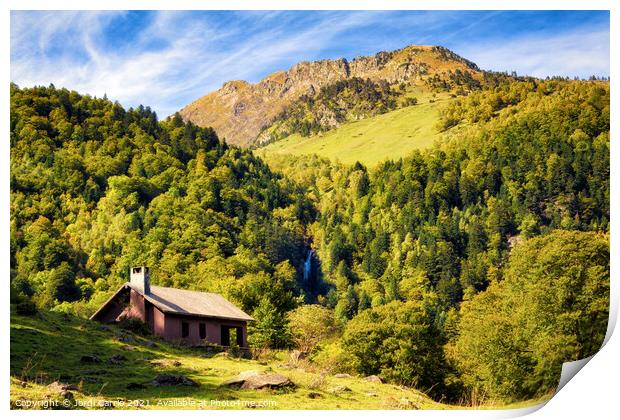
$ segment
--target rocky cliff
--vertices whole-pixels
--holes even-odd
[[[385,80],[391,83],[396,83],[420,80],[429,76],[457,70],[478,72],[478,68],[475,64],[442,47],[432,46],[410,46],[391,52],[380,52],[373,56],[356,58],[350,61],[343,59],[300,62],[287,71],[282,71],[271,74],[256,84],[251,84],[244,81],[228,81],[221,88],[202,97],[183,108],[180,113],[184,120],[192,122],[200,126],[211,126],[217,131],[218,135],[229,143],[244,146],[252,145],[263,127],[267,126],[286,106],[304,94],[312,95],[322,87],[337,81],[353,77],[368,78],[374,81]]]

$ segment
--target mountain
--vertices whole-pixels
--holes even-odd
[[[311,62],[300,62],[287,71],[280,71],[272,74],[255,84],[237,80],[226,82],[220,89],[200,98],[183,108],[180,113],[183,119],[204,127],[213,127],[221,138],[225,139],[227,143],[243,146],[249,146],[253,144],[263,129],[267,126],[292,103],[304,95],[312,97],[325,87],[340,81],[354,78],[369,79],[375,82],[384,81],[389,84],[416,83],[430,80],[435,76],[447,75],[451,72],[462,72],[479,73],[479,69],[475,64],[440,46],[410,46],[391,52],[380,52],[373,56],[358,57],[350,61],[344,58],[333,60],[323,60]]]

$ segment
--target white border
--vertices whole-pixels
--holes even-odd
[[[1,127],[3,152],[0,156],[1,183],[0,206],[0,227],[2,234],[2,271],[5,275],[5,287],[8,287],[9,257],[9,127],[10,31],[10,10],[49,9],[57,10],[144,9],[183,10],[205,9],[222,10],[236,9],[259,10],[279,9],[298,10],[356,9],[361,10],[460,10],[611,10],[611,78],[616,75],[617,63],[618,9],[617,2],[598,0],[581,1],[571,0],[558,1],[526,0],[486,1],[478,0],[468,1],[446,0],[424,1],[384,0],[380,2],[365,0],[350,1],[338,0],[307,1],[215,0],[206,1],[190,0],[139,0],[77,1],[5,0],[0,26],[2,34],[2,90],[3,94]],[[529,415],[531,419],[611,418],[612,414],[617,415],[619,406],[616,382],[620,374],[619,360],[620,344],[617,335],[608,335],[609,341],[597,355],[543,408]],[[205,414],[197,411],[187,412],[183,416],[202,418],[206,415],[225,419],[242,417],[266,419],[280,416],[314,419],[318,416],[349,416],[357,418],[395,417],[438,418],[503,418],[526,414],[530,410],[500,411],[406,411],[389,412],[381,411],[320,411],[273,412],[248,410]],[[9,333],[8,293],[5,292],[5,309],[1,315],[5,329],[2,338],[4,363],[0,363],[0,375],[4,398],[0,399],[2,411],[8,410],[9,380]],[[85,412],[33,412],[11,411],[9,416],[90,416],[117,417],[126,416],[125,412],[93,411]],[[620,197],[617,193],[617,148],[612,146],[612,176],[611,211],[614,215],[619,207]],[[616,264],[612,264],[611,270],[612,288],[612,304],[610,320],[610,333],[617,319],[618,311],[618,284]],[[613,222],[611,228],[612,263],[618,260],[618,230]],[[136,412],[132,410],[130,416],[168,417],[171,413],[163,411]],[[616,137],[617,116],[612,112],[612,145]],[[618,102],[616,90],[612,88],[612,111]]]

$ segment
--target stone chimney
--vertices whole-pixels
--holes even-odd
[[[150,294],[150,277],[149,268],[145,266],[138,266],[130,268],[130,284],[137,286],[138,289],[142,290],[145,295]]]

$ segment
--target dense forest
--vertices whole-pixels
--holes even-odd
[[[471,403],[489,398],[508,402],[541,396],[556,387],[562,362],[588,356],[600,347],[607,323],[609,276],[609,83],[599,82],[499,78],[480,86],[462,74],[454,77],[469,91],[446,106],[436,127],[446,133],[444,143],[370,170],[360,164],[346,166],[316,157],[268,156],[265,161],[244,150],[221,143],[213,130],[184,123],[178,115],[160,122],[150,108],[123,109],[119,104],[51,86],[23,89],[11,85],[11,299],[20,306],[88,315],[126,279],[129,266],[140,263],[152,266],[154,284],[222,293],[258,319],[250,332],[251,345],[264,348],[297,348],[307,353],[317,368],[380,376],[392,382],[416,387],[437,399]],[[392,108],[391,89],[354,80],[299,104],[322,103],[341,94],[343,99],[362,95],[374,111],[377,100]]]
[[[273,172],[252,153],[220,143],[214,131],[183,123],[178,116],[161,123],[149,108],[124,110],[119,104],[52,87],[21,89],[13,85],[11,91],[11,281],[14,294],[29,296],[40,306],[46,308],[71,307],[85,317],[126,279],[129,267],[138,263],[153,266],[153,282],[163,285],[218,291],[241,302],[246,310],[251,311],[264,299],[280,311],[291,309],[303,291],[298,289],[298,271],[306,254],[305,224],[314,217],[314,210],[299,187]]]

